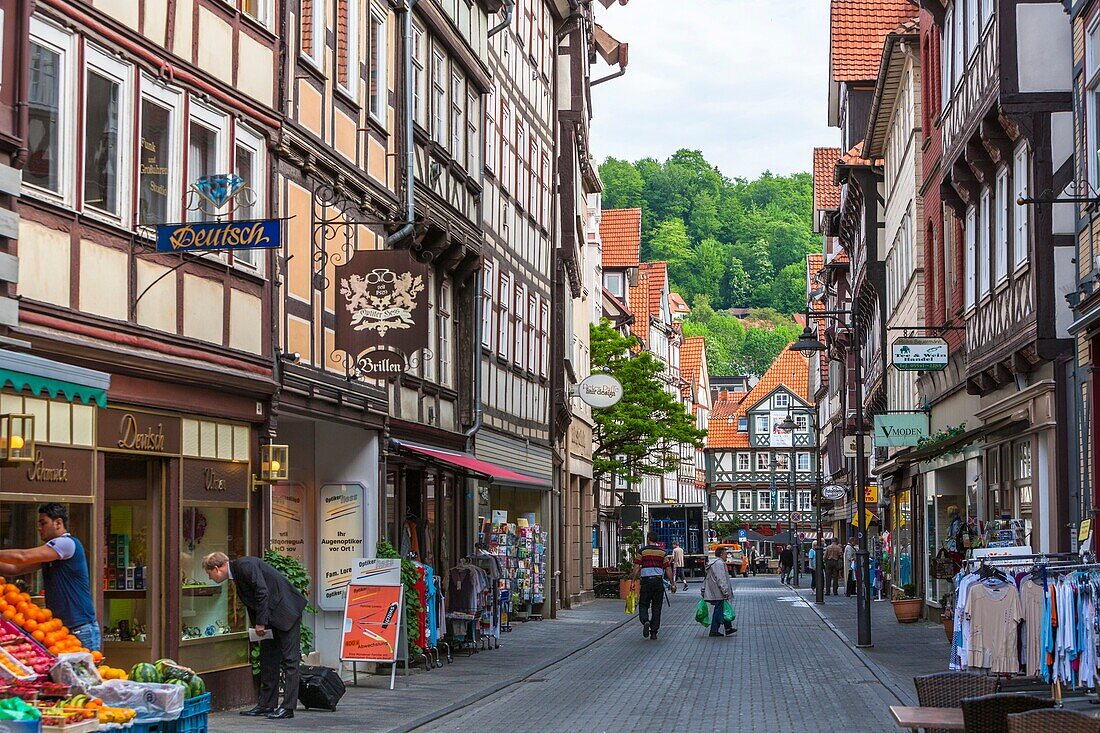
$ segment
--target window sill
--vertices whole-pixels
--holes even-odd
[[[334,85],[333,92],[335,98],[345,104],[349,106],[358,112],[361,108],[361,105],[357,98],[357,94],[343,87],[337,83]]]

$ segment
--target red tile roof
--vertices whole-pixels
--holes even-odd
[[[884,166],[884,160],[880,158],[872,160],[863,157],[863,149],[865,141],[861,140],[847,152],[843,154],[838,162],[834,178],[838,185],[842,176],[841,167],[859,167]]]
[[[884,41],[887,35],[901,24],[917,16],[918,8],[909,0],[832,0],[830,19],[830,62],[832,79],[836,82],[872,81],[877,79]]]
[[[673,314],[684,313],[690,313],[690,308],[682,296],[678,293],[673,291],[674,292],[670,292],[669,299],[670,309]]]
[[[701,377],[701,368],[705,345],[705,339],[702,335],[685,339],[680,351],[680,373],[686,384],[681,391],[682,395],[694,399],[695,395],[694,390]]]
[[[600,232],[602,241],[602,267],[638,267],[641,235],[641,208],[632,209],[609,209],[601,212]]]
[[[824,254],[808,254],[807,259],[807,281],[811,290],[818,284],[813,280],[813,276],[824,268]],[[828,386],[828,359],[820,359],[820,366],[819,385]],[[823,298],[810,301],[811,311],[826,311],[826,304]],[[819,317],[812,320],[816,323],[816,329],[819,336],[825,332],[827,319]]]
[[[707,448],[735,448],[748,447],[748,433],[738,433],[737,428],[738,418],[745,414],[781,385],[806,402],[810,402],[808,394],[808,361],[800,354],[785,347],[759,381],[731,414],[727,410],[719,411],[717,402],[712,411],[708,426]],[[724,402],[720,396],[718,403]]]
[[[841,156],[840,148],[820,148],[814,148],[813,155],[813,197],[815,210],[834,210],[839,208],[840,202],[840,188],[835,182],[835,167]]]

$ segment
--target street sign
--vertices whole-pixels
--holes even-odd
[[[934,338],[900,338],[895,340],[892,345],[892,365],[897,369],[905,371],[940,371],[946,368],[948,361],[948,344],[943,338]]]
[[[738,539],[742,541],[747,540],[747,530],[741,529],[742,530],[738,530]]]
[[[927,413],[919,412],[913,413],[891,413],[874,415],[874,426],[873,439],[875,447],[917,446],[920,440],[929,437],[929,418]]]
[[[857,454],[857,440],[856,436],[843,436],[843,454],[845,458],[855,458]]]

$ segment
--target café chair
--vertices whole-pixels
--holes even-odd
[[[1100,719],[1077,712],[1062,710],[1035,710],[1025,713],[1011,714],[1007,716],[1008,729],[1009,733],[1100,733]]]
[[[993,694],[979,697],[964,698],[961,702],[966,733],[1008,733],[1007,715],[1055,707],[1054,699],[1027,695],[1005,694]]]
[[[959,708],[963,698],[989,695],[997,692],[1000,684],[996,678],[988,675],[963,672],[943,672],[914,677],[914,682],[920,707]],[[925,733],[949,733],[942,729],[925,729]]]

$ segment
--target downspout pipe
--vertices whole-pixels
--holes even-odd
[[[589,83],[589,86],[592,87],[622,76],[626,73],[626,69],[621,67],[619,71],[596,80]]]
[[[504,13],[502,21],[487,32],[487,37],[491,37],[508,27],[512,19],[514,6],[514,0],[504,0]]]
[[[482,426],[483,420],[481,365],[481,354],[482,350],[480,329],[482,328],[483,308],[484,269],[480,266],[475,277],[473,334],[472,345],[472,358],[474,390],[474,419],[472,425],[464,433],[466,452],[472,452],[473,439]]]
[[[403,59],[405,94],[405,165],[406,169],[405,180],[406,189],[405,194],[406,208],[404,225],[388,238],[387,245],[391,249],[402,243],[412,235],[415,223],[415,179],[414,104],[412,42],[412,9],[418,0],[406,0],[404,7],[403,32]]]

